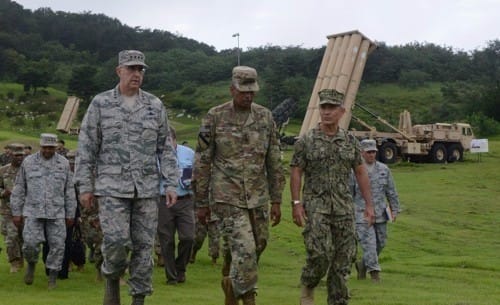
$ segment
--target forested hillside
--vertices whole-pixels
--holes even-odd
[[[102,14],[55,12],[48,8],[31,11],[11,0],[0,0],[0,82],[23,84],[25,93],[21,96],[7,92],[0,96],[0,102],[10,96],[10,100],[34,100],[49,87],[82,97],[86,104],[95,93],[112,87],[115,83],[116,54],[122,49],[140,49],[146,53],[148,64],[152,67],[147,71],[144,88],[161,96],[168,105],[196,114],[206,111],[211,104],[225,101],[231,68],[236,64],[236,49],[216,51],[214,47],[164,31],[154,29],[132,28]],[[486,48],[467,52],[450,47],[416,42],[399,46],[390,46],[378,41],[378,48],[369,56],[358,97],[363,99],[363,103],[380,114],[387,113],[388,104],[392,113],[409,107],[414,116],[427,122],[468,121],[479,128],[482,134],[499,133],[500,109],[500,39],[492,37]],[[307,49],[296,46],[277,46],[267,45],[241,51],[241,63],[256,67],[262,84],[257,101],[272,108],[290,96],[299,102],[298,109],[294,115],[298,119],[303,118],[325,48]],[[317,33],[321,36],[335,33],[335,29],[331,29],[332,33]]]

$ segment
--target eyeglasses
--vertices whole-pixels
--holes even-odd
[[[141,73],[145,73],[146,69],[144,66],[138,65],[133,65],[131,66],[126,66],[127,70],[131,72],[133,72],[137,71]]]
[[[366,153],[371,154],[376,154],[377,151],[366,151]]]

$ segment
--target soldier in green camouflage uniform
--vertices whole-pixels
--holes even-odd
[[[0,215],[2,218],[1,232],[4,237],[8,260],[11,266],[9,271],[16,274],[23,265],[22,246],[22,231],[15,226],[12,219],[12,211],[10,205],[10,196],[13,188],[17,173],[24,158],[24,144],[10,143],[12,157],[11,159],[11,163],[0,168]]]
[[[202,121],[198,141],[195,168],[193,176],[196,183],[195,192],[199,221],[204,224],[210,219],[210,212],[214,213],[220,221],[221,234],[225,245],[222,284],[226,299],[226,304],[234,304],[241,298],[244,304],[255,304],[255,293],[257,281],[257,265],[259,256],[266,247],[269,235],[269,217],[276,226],[281,218],[280,206],[284,180],[280,158],[279,143],[272,115],[268,109],[253,102],[255,92],[259,89],[257,81],[257,72],[253,68],[242,66],[233,68],[231,91],[233,100],[211,109]],[[209,210],[209,201],[214,202]],[[269,201],[272,205],[269,216]]]
[[[216,264],[220,251],[220,239],[219,222],[215,214],[211,213],[211,217],[206,224],[202,224],[198,219],[196,219],[195,230],[195,236],[193,248],[190,260],[190,264],[195,262],[197,252],[202,248],[205,239],[208,235],[208,253],[212,260],[212,264]]]
[[[0,166],[4,166],[10,163],[12,158],[10,144],[9,144],[4,147],[4,153],[0,154]]]
[[[104,305],[120,305],[119,279],[128,267],[130,274],[128,282],[134,305],[142,305],[146,295],[153,293],[152,284],[153,262],[152,255],[157,224],[157,205],[160,194],[160,175],[165,176],[166,202],[169,206],[175,204],[178,173],[176,155],[171,141],[166,110],[161,101],[155,96],[140,89],[144,77],[146,66],[144,53],[134,50],[124,50],[119,53],[116,72],[120,80],[115,88],[96,95],[89,106],[82,122],[79,136],[75,175],[75,181],[80,192],[80,201],[84,209],[92,207],[95,196],[99,207],[99,219],[104,238],[102,248],[104,260],[101,270],[106,280],[104,299]],[[161,158],[161,169],[156,163]]]
[[[62,267],[65,246],[66,228],[73,225],[77,206],[70,168],[68,160],[55,152],[57,137],[52,134],[42,134],[40,141],[40,151],[25,158],[17,175],[14,188],[10,197],[13,221],[19,229],[22,225],[24,215],[23,242],[23,254],[28,264],[24,280],[27,285],[33,284],[35,267],[40,253],[40,245],[47,240],[50,249],[47,256],[45,266],[49,271],[49,289],[55,288],[57,276]]]
[[[356,255],[356,239],[354,223],[354,207],[352,197],[349,191],[349,177],[352,169],[354,171],[366,204],[365,216],[369,224],[373,223],[374,217],[368,177],[362,162],[359,144],[357,140],[338,127],[338,123],[345,110],[343,106],[343,94],[333,90],[326,89],[319,92],[321,124],[305,133],[296,143],[294,154],[291,161],[291,194],[293,209],[292,215],[295,225],[305,226],[303,233],[304,241],[307,254],[301,277],[302,290],[301,305],[312,305],[314,288],[328,271],[327,279],[328,305],[348,304],[349,294],[346,284],[351,265]],[[304,175],[303,200],[300,200],[302,175]]]

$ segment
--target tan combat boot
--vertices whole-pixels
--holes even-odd
[[[314,288],[310,288],[304,285],[302,285],[301,294],[300,305],[314,305]]]
[[[256,293],[253,291],[247,291],[242,297],[243,305],[255,305],[255,297]]]
[[[233,292],[231,278],[228,276],[224,276],[221,282],[221,285],[225,295],[225,305],[238,305],[238,302]]]

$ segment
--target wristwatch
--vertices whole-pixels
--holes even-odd
[[[294,206],[302,203],[301,202],[300,200],[299,200],[292,200],[291,202],[293,207]]]

